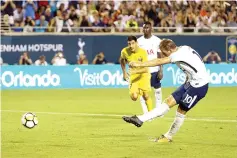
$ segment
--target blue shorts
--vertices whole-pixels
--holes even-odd
[[[205,96],[208,90],[208,84],[205,85],[201,87],[196,88],[191,86],[190,83],[186,83],[182,85],[176,90],[176,91],[172,93],[172,95],[176,101],[177,104],[179,104],[181,109],[187,111],[194,107],[198,102],[199,101]]]
[[[155,73],[151,73],[151,78],[150,83],[151,81],[151,87],[154,87],[156,89],[161,87],[161,83],[159,79],[157,78],[158,72],[153,72]]]

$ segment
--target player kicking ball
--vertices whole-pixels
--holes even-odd
[[[141,62],[149,60],[148,59],[146,51],[138,46],[137,39],[135,36],[129,36],[127,40],[128,44],[128,47],[123,48],[121,52],[121,62],[120,60],[122,70],[123,72],[123,79],[129,81],[129,94],[132,100],[135,101],[141,96],[142,96],[149,112],[152,108],[152,100],[150,96],[149,95],[150,90],[151,92],[150,80],[151,76],[148,68],[147,67],[139,68],[130,68],[129,71],[129,75],[127,74],[125,66],[127,62],[128,63],[133,61],[137,61]]]
[[[168,132],[156,139],[155,141],[160,142],[171,142],[173,137],[181,127],[184,121],[186,113],[191,109],[203,98],[204,98],[207,93],[208,89],[208,75],[204,64],[200,56],[195,50],[188,46],[183,46],[177,47],[173,41],[168,39],[163,39],[160,44],[160,49],[162,53],[166,57],[145,62],[130,62],[129,66],[134,68],[137,67],[149,67],[171,63],[175,63],[187,76],[186,82],[182,85],[174,92],[167,98],[164,101],[161,105],[155,108],[151,111],[142,115],[129,117],[125,116],[123,118],[125,122],[131,123],[138,127],[141,127],[143,123],[151,119],[164,115],[173,107],[178,104],[178,107],[176,112],[176,116]]]
[[[146,50],[148,56],[148,60],[152,60],[157,58],[159,55],[160,50],[159,49],[159,45],[161,41],[161,39],[156,36],[152,35],[152,24],[149,22],[145,22],[143,26],[143,31],[144,35],[139,38],[138,39],[138,46]],[[162,98],[161,83],[160,81],[163,77],[163,73],[162,66],[155,66],[153,67],[149,67],[149,68],[151,75],[151,87],[153,87],[154,88],[156,104],[156,107],[162,104]],[[144,113],[148,112],[148,110],[144,100],[143,97],[140,97],[140,101],[142,106],[143,112]]]

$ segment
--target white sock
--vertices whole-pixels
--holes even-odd
[[[171,126],[169,130],[164,136],[168,138],[169,139],[173,139],[171,138],[175,135],[182,125],[185,119],[185,115],[182,114],[178,112],[176,112],[176,116],[174,121]]]
[[[155,93],[156,103],[156,107],[160,106],[162,103],[162,93],[161,88],[157,88],[159,89],[155,89]]]
[[[170,108],[169,107],[166,103],[162,103],[159,107],[157,107],[150,111],[142,115],[138,116],[139,119],[143,122],[145,122],[154,118],[159,117],[165,114],[169,111]]]
[[[140,97],[140,102],[142,107],[143,113],[147,113],[148,111],[148,109],[145,102],[144,98],[141,96]]]

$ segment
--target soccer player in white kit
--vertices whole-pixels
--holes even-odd
[[[158,59],[156,58],[160,56],[158,56],[160,51],[159,52],[159,47],[161,40],[161,39],[156,36],[152,35],[152,26],[150,22],[145,22],[143,26],[143,31],[144,35],[139,38],[138,39],[138,45],[145,50],[146,50],[148,56],[148,60]],[[163,77],[163,73],[162,66],[155,66],[149,68],[151,75],[151,87],[155,88],[154,89],[156,101],[156,107],[160,105],[162,102],[162,98],[161,83],[160,81]],[[148,112],[148,109],[143,98],[144,97],[140,97],[140,101],[142,106],[143,112],[144,113]]]
[[[155,108],[151,111],[142,115],[129,117],[124,116],[123,118],[125,122],[131,123],[138,127],[141,127],[143,123],[151,119],[165,115],[171,108],[178,104],[178,107],[176,112],[176,116],[168,132],[154,140],[160,142],[171,142],[173,137],[177,132],[180,128],[184,121],[186,113],[192,108],[203,98],[204,98],[208,90],[208,75],[206,71],[205,65],[199,55],[195,50],[188,46],[183,46],[177,47],[173,41],[168,39],[163,39],[160,44],[160,49],[162,53],[165,57],[161,59],[156,59],[151,61],[143,62],[131,62],[129,67],[147,67],[161,65],[171,63],[175,63],[187,76],[186,82],[182,85],[174,92],[167,98],[164,101],[161,105]]]

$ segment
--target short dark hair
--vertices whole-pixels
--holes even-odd
[[[133,39],[136,43],[137,41],[137,37],[135,36],[128,36],[127,41],[132,41]]]
[[[159,44],[160,49],[167,51],[174,49],[177,47],[176,45],[172,40],[168,39],[163,39],[160,44],[160,46]]]
[[[145,21],[143,25],[150,25],[151,26],[152,25],[151,22],[147,21],[146,22]]]
[[[45,57],[46,56],[42,55],[38,58],[43,59],[45,59]]]

